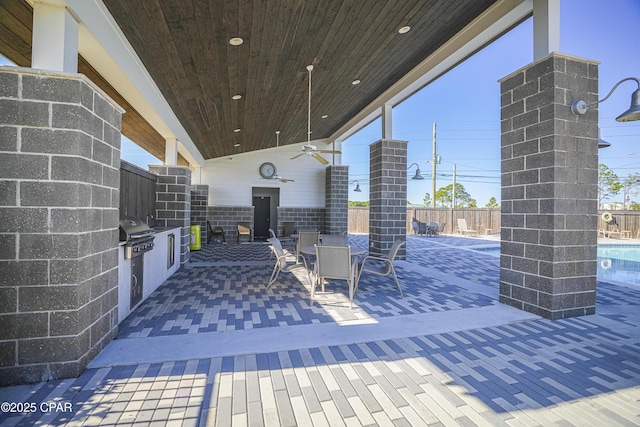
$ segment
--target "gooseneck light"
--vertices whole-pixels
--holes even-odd
[[[621,83],[630,80],[636,81],[638,88],[632,94],[631,105],[629,109],[616,118],[617,121],[622,122],[635,121],[640,120],[640,79],[633,77],[628,77],[618,82],[604,98],[598,101],[590,103],[580,100],[573,102],[571,106],[571,111],[576,115],[584,115],[587,111],[589,107],[600,103],[608,99]]]
[[[414,162],[406,169],[409,169],[413,167],[415,165],[417,169],[414,177],[411,178],[414,180],[422,180],[424,179],[421,174],[420,172],[421,172],[418,164]]]

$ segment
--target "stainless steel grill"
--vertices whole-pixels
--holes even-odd
[[[120,223],[120,241],[125,241],[125,251],[124,255],[126,259],[141,255],[153,249],[154,245],[155,233],[142,219],[129,217],[121,220]]]

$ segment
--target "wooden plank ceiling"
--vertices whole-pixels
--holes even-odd
[[[311,139],[326,138],[491,5],[496,0],[408,0],[394,1],[372,0],[210,0],[103,0],[205,159],[276,146],[274,131],[281,130],[280,141],[283,145],[307,141],[307,64],[315,65],[312,78]],[[232,37],[242,37],[244,44],[233,47],[229,42]],[[399,34],[398,29],[404,26],[412,27],[408,34]],[[243,95],[239,101],[231,98],[236,94]],[[362,81],[359,85],[351,85],[356,78]]]
[[[495,0],[145,0],[103,0],[195,144],[206,159],[267,148],[275,146],[275,130],[281,130],[280,143],[286,145],[307,140],[307,65],[313,64],[311,122],[312,140],[327,138],[393,84],[493,4]],[[31,7],[24,1],[0,0],[0,52],[21,66],[29,66],[31,42]],[[164,139],[94,70],[80,57],[79,70],[94,81],[128,111],[123,117],[123,134],[159,158],[164,159]],[[245,42],[239,46],[231,46],[228,40],[240,36]],[[404,26],[412,27],[407,34],[399,34],[398,29]],[[236,94],[243,95],[239,101],[231,98]],[[351,85],[355,79],[362,81],[359,85]]]

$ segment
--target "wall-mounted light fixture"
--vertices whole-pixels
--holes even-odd
[[[348,183],[351,184],[355,183],[356,185],[356,186],[353,191],[356,192],[361,192],[361,191],[358,179],[350,182]]]
[[[407,168],[407,170],[412,168],[415,165],[417,169],[415,174],[414,177],[411,178],[414,180],[422,180],[424,179],[421,174],[420,171],[419,165],[418,164],[414,162]]]
[[[618,82],[609,93],[609,94],[602,99],[598,101],[587,104],[584,100],[579,100],[572,103],[571,110],[575,115],[584,115],[590,106],[600,103],[608,99],[621,83],[630,80],[636,81],[638,88],[632,93],[631,105],[629,109],[616,118],[617,121],[623,122],[640,120],[640,79],[633,77],[628,77]]]
[[[598,128],[598,149],[605,148],[607,148],[611,146],[611,143],[602,139],[601,136],[600,128]]]

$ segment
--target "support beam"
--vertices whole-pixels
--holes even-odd
[[[380,140],[370,145],[370,188],[369,197],[370,201],[369,218],[369,255],[382,256],[387,254],[396,240],[406,242],[407,166],[407,141],[389,140]],[[406,253],[405,248],[401,248],[398,254],[398,259],[405,259]]]
[[[533,4],[534,8],[533,12],[534,18],[534,61],[541,59],[553,52],[560,52],[560,0],[534,0]]]
[[[38,1],[34,3],[33,16],[32,55],[32,68],[70,73],[78,73],[78,39],[79,27],[78,23],[64,5],[46,4]]]
[[[165,165],[177,165],[178,155],[178,140],[175,138],[167,138],[165,148]]]
[[[340,234],[348,230],[348,188],[349,166],[343,165],[331,165],[326,168],[325,183],[325,217],[324,232],[330,234]]]
[[[502,175],[500,290],[500,302],[551,319],[555,319],[594,314],[596,308],[598,155],[597,109],[579,118],[570,111],[570,104],[573,99],[596,99],[598,91],[598,66],[596,62],[554,53],[515,72],[501,80]]]
[[[392,140],[392,105],[388,104],[384,104],[382,110],[382,139],[387,140]]]

